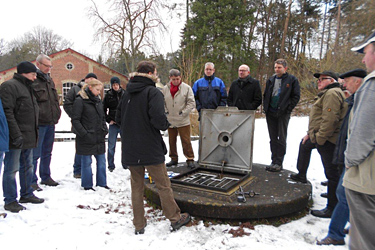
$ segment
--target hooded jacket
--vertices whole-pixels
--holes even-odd
[[[37,72],[37,79],[33,82],[32,86],[34,90],[34,93],[38,103],[39,109],[39,125],[52,125],[57,124],[60,118],[61,114],[61,109],[60,109],[58,96],[54,82],[50,76],[43,73],[38,69]]]
[[[170,81],[164,87],[162,91],[164,95],[165,103],[165,111],[167,115],[167,118],[172,128],[177,128],[190,125],[190,119],[189,115],[191,111],[195,108],[195,102],[193,92],[190,86],[183,82],[179,85],[178,90],[173,98],[170,91],[171,85]]]
[[[239,78],[232,83],[229,90],[228,99],[228,106],[236,106],[240,110],[255,110],[261,105],[262,101],[262,93],[260,85],[258,80],[256,80],[250,76],[250,75],[243,79]]]
[[[120,125],[122,134],[121,138],[122,142],[122,164],[129,166],[142,166],[162,164],[165,160],[164,156],[167,152],[166,146],[159,130],[165,131],[170,125],[166,117],[164,110],[164,98],[162,92],[155,87],[156,80],[152,75],[141,73],[132,73],[126,90],[122,97],[116,113],[116,123]]]
[[[15,73],[13,79],[7,81],[0,85],[0,96],[1,97],[5,115],[7,119],[9,131],[9,149],[29,149],[37,147],[38,129],[38,124],[39,110],[37,102],[33,94],[33,90],[31,86],[32,81],[20,74]],[[20,147],[15,144],[15,140],[21,136],[23,140],[23,145]]]
[[[72,123],[76,137],[76,153],[80,155],[99,155],[105,153],[105,137],[108,132],[108,129],[106,125],[104,112],[102,103],[99,97],[93,95],[88,87],[81,91],[75,100],[73,106]]]
[[[336,82],[329,85],[322,91],[318,95],[315,102],[312,107],[309,117],[309,125],[308,134],[310,138],[311,142],[316,143],[319,145],[324,145],[326,141],[328,141],[334,144],[336,143],[339,133],[341,124],[345,116],[347,109],[347,105],[344,94],[340,87],[339,83]]]

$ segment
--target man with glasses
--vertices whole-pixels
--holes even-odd
[[[289,178],[303,183],[307,183],[307,172],[309,165],[312,150],[316,148],[321,157],[326,177],[328,181],[327,191],[328,195],[328,200],[326,208],[319,210],[312,210],[311,214],[317,217],[326,218],[330,218],[337,203],[336,190],[340,176],[337,165],[332,163],[335,146],[339,133],[341,124],[345,116],[347,109],[347,104],[345,101],[345,96],[337,81],[338,77],[336,73],[329,71],[325,71],[321,73],[315,73],[314,77],[318,78],[317,84],[319,92],[310,112],[308,132],[302,139],[299,149],[299,153],[297,163],[298,174],[291,174]]]
[[[40,158],[39,165],[39,176],[42,184],[49,186],[56,186],[59,184],[51,178],[51,173],[50,166],[55,134],[55,124],[57,124],[61,115],[58,96],[55,85],[50,75],[50,72],[52,68],[52,62],[50,58],[44,54],[40,54],[36,59],[36,64],[38,68],[37,73],[37,78],[32,85],[39,108],[39,131],[38,146],[33,151],[33,156],[34,174],[32,184],[33,189],[37,191],[43,190],[37,185],[38,178],[36,174],[38,166],[38,161]]]
[[[238,70],[238,74],[239,78],[232,82],[229,90],[228,99],[228,106],[236,106],[240,110],[255,110],[261,105],[262,101],[262,93],[259,81],[255,79],[250,76],[250,69],[248,65],[242,64]]]

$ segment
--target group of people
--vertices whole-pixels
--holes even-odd
[[[47,56],[42,54],[36,58],[36,66],[30,62],[25,61],[17,64],[17,71],[12,79],[5,82],[0,86],[0,96],[2,105],[0,115],[2,127],[1,132],[1,152],[0,150],[1,166],[4,153],[4,169],[2,182],[4,199],[5,204],[4,209],[13,212],[18,212],[27,208],[19,203],[30,203],[39,204],[44,202],[44,199],[36,197],[33,192],[42,190],[37,183],[38,179],[37,174],[37,170],[39,166],[39,176],[42,184],[49,186],[56,186],[60,184],[51,178],[50,164],[55,132],[55,125],[59,120],[61,113],[59,105],[57,92],[53,81],[49,74],[52,67],[51,59]],[[20,195],[20,199],[17,201],[17,186],[15,178],[19,170]]]
[[[93,155],[97,161],[96,186],[108,189],[106,178],[105,138],[108,133],[108,171],[115,170],[114,156],[117,137],[121,134],[122,150],[122,167],[130,170],[135,234],[144,234],[147,223],[143,206],[144,176],[146,168],[156,184],[165,216],[171,221],[172,230],[177,230],[188,223],[191,219],[189,213],[182,213],[174,199],[166,167],[178,164],[177,137],[179,134],[187,167],[194,168],[194,154],[190,139],[190,113],[195,107],[200,114],[202,109],[215,109],[219,106],[234,106],[241,110],[255,110],[263,103],[270,138],[271,164],[265,167],[267,171],[278,172],[282,170],[286,147],[287,131],[290,117],[300,98],[300,85],[297,78],[287,72],[288,66],[285,59],[277,59],[274,65],[275,74],[267,80],[263,96],[259,81],[251,77],[249,66],[244,64],[238,68],[238,79],[232,82],[228,94],[223,81],[215,75],[214,63],[206,62],[204,70],[204,77],[196,81],[192,88],[182,81],[180,70],[170,69],[168,83],[160,90],[156,88],[157,70],[153,62],[143,61],[138,64],[136,72],[131,74],[126,90],[122,89],[118,77],[110,78],[111,87],[102,100],[100,96],[103,86],[94,73],[90,73],[67,93],[64,103],[64,109],[71,119],[73,131],[76,135],[76,152],[73,169],[73,176],[80,179],[84,190],[94,190],[91,165]],[[365,54],[363,61],[370,75],[360,68],[338,75],[330,70],[315,74],[319,92],[311,109],[307,134],[301,139],[297,163],[298,173],[289,175],[291,179],[298,182],[307,183],[307,174],[312,150],[316,148],[321,157],[327,180],[327,206],[321,210],[311,210],[312,215],[324,218],[332,218],[327,236],[316,244],[321,245],[344,245],[345,226],[350,219],[350,248],[355,249],[374,249],[375,242],[369,229],[375,223],[375,161],[374,156],[375,129],[373,119],[375,110],[371,104],[375,91],[375,33],[361,45],[352,50]],[[1,162],[5,151],[3,182],[5,209],[15,213],[25,209],[20,203],[44,203],[43,199],[36,197],[33,192],[43,190],[38,184],[36,172],[39,159],[39,176],[43,185],[54,186],[60,185],[51,178],[50,166],[55,126],[61,116],[56,89],[50,73],[52,67],[51,58],[41,54],[36,60],[36,66],[29,62],[20,62],[13,78],[0,86],[0,134],[1,138],[0,151]],[[167,148],[159,130],[168,130],[170,163],[165,163]],[[21,195],[18,203],[15,175],[18,170],[20,174]],[[343,87],[351,94],[348,98],[344,93]]]

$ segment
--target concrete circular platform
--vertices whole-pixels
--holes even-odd
[[[311,183],[301,183],[293,181],[289,177],[291,171],[283,170],[280,172],[269,172],[265,170],[265,165],[253,163],[252,172],[250,176],[234,187],[224,192],[180,184],[172,183],[175,199],[182,212],[187,212],[194,216],[212,218],[239,220],[261,218],[267,218],[281,216],[301,211],[307,207],[312,193],[312,188]],[[160,201],[155,184],[150,184],[148,180],[145,180],[145,195],[147,200],[160,206]],[[166,170],[182,174],[193,170],[187,168],[185,163],[181,163]],[[246,202],[238,202],[238,191],[240,185],[244,192],[252,192],[259,193],[253,197],[245,194]]]

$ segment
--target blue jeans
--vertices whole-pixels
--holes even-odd
[[[21,187],[20,192],[21,197],[29,197],[33,195],[33,189],[31,188],[31,184],[33,176],[33,167],[32,163],[33,155],[33,149],[13,149],[5,153],[4,163],[3,184],[3,188],[4,200],[5,204],[8,204],[17,201],[17,186],[15,177],[18,170],[19,172],[19,182]]]
[[[91,166],[92,164],[92,155],[81,155],[81,186],[85,188],[89,188],[93,187],[92,170]],[[106,165],[105,154],[102,154],[93,156],[96,158],[97,165],[96,178],[96,186],[100,186],[103,187],[107,186],[106,179]]]
[[[339,180],[339,182],[336,190],[336,194],[338,201],[338,202],[334,210],[332,215],[331,220],[329,227],[328,236],[336,240],[340,240],[344,239],[345,235],[343,232],[343,230],[349,220],[349,208],[346,197],[345,193],[345,189],[342,185],[343,181],[343,177],[345,173],[345,171],[343,171]]]
[[[0,151],[0,174],[1,172],[3,159],[4,151]]]
[[[39,130],[38,143],[37,148],[34,149],[33,154],[33,159],[34,173],[33,177],[32,184],[37,184],[38,178],[36,174],[38,164],[38,160],[40,157],[39,168],[39,175],[42,181],[47,181],[51,177],[50,165],[55,133],[55,125],[40,125]]]
[[[74,163],[73,168],[73,173],[76,174],[81,174],[81,161],[82,155],[79,155],[75,153]]]
[[[107,153],[108,167],[109,169],[113,169],[115,168],[114,159],[115,150],[118,133],[121,137],[121,131],[120,126],[119,126],[116,124],[111,124],[113,125],[109,125],[108,140],[108,149]]]

